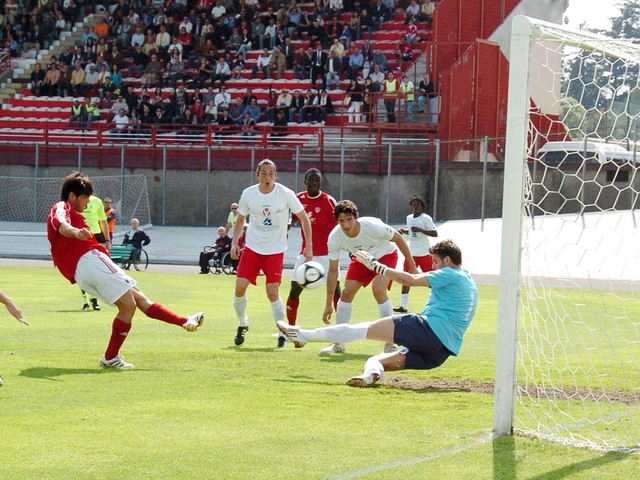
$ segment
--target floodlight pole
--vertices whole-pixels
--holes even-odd
[[[515,410],[515,399],[517,356],[518,311],[520,291],[520,253],[522,241],[524,181],[524,170],[526,163],[526,156],[529,98],[529,63],[531,50],[530,43],[532,25],[529,19],[523,16],[516,16],[512,21],[509,85],[503,194],[502,235],[502,242],[498,310],[496,369],[494,389],[494,409],[493,432],[498,435],[508,435],[512,433]]]

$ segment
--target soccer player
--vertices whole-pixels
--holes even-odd
[[[106,213],[104,205],[101,199],[95,195],[91,195],[88,204],[81,214],[85,219],[86,223],[98,242],[104,245],[108,253],[111,248],[111,240],[109,233]],[[90,306],[96,311],[100,311],[100,306],[97,298],[89,294],[84,290],[81,290],[84,301],[82,311],[89,311]]]
[[[426,202],[422,197],[414,196],[409,202],[412,212],[406,219],[407,228],[401,228],[397,231],[404,235],[409,235],[409,247],[415,263],[418,268],[423,272],[427,272],[432,270],[432,258],[430,254],[430,244],[429,237],[437,237],[437,231],[432,217],[422,212],[426,206]],[[410,286],[402,285],[401,298],[400,306],[393,309],[394,312],[407,313]],[[405,258],[403,271],[408,271],[408,264]]]
[[[109,240],[113,243],[113,233],[115,225],[117,221],[117,214],[116,210],[112,207],[112,200],[107,197],[103,200],[105,212],[108,228],[109,236]]]
[[[394,269],[398,261],[398,248],[407,259],[410,273],[418,273],[408,246],[400,234],[379,219],[372,217],[359,217],[357,206],[351,200],[342,200],[335,207],[334,216],[339,223],[329,235],[328,244],[329,270],[327,276],[327,297],[323,320],[328,325],[333,310],[332,301],[338,275],[340,250],[344,250],[353,256],[357,250],[366,249],[381,263]],[[359,290],[371,283],[373,295],[378,305],[380,319],[392,315],[394,307],[386,294],[392,283],[383,276],[371,271],[352,258],[347,271],[345,283],[336,311],[336,324],[349,323],[351,315],[353,299]],[[345,345],[341,342],[336,342],[321,350],[321,354],[345,353]],[[391,341],[384,346],[387,353],[395,351],[396,347]]]
[[[334,198],[325,192],[321,191],[322,183],[322,174],[318,169],[312,168],[305,173],[304,182],[308,190],[296,194],[309,218],[311,226],[313,249],[313,260],[321,264],[327,273],[329,269],[328,248],[327,243],[329,234],[337,224],[333,212],[336,202]],[[293,279],[286,305],[286,316],[290,325],[295,325],[296,321],[300,295],[304,289]],[[303,236],[302,248],[296,260],[293,272],[305,261],[304,254],[306,238]],[[340,285],[338,280],[335,287],[333,299],[335,308],[340,296]]]
[[[283,322],[278,323],[278,328],[291,339],[297,348],[303,347],[307,342],[322,341],[349,342],[366,339],[387,342],[393,342],[403,346],[398,352],[373,356],[366,361],[363,375],[355,376],[345,382],[351,386],[366,387],[372,385],[383,377],[385,371],[396,371],[406,369],[433,369],[443,364],[449,356],[459,354],[464,335],[475,313],[478,297],[476,285],[468,272],[461,268],[462,256],[459,248],[451,239],[436,243],[431,249],[433,260],[433,271],[413,274],[390,268],[378,261],[369,253],[363,250],[356,252],[355,257],[358,262],[380,275],[404,285],[431,287],[432,292],[421,314],[410,313],[385,317],[375,321],[349,325],[343,324],[311,330],[303,330],[298,326],[290,326]]]
[[[29,323],[24,317],[22,313],[20,308],[16,306],[14,302],[4,293],[0,290],[0,303],[6,306],[8,312],[20,322],[26,325],[29,325]],[[1,375],[0,378],[0,386],[4,385],[3,384],[3,380]]]
[[[285,320],[284,304],[279,296],[279,287],[281,282],[290,210],[299,217],[305,239],[311,239],[306,244],[303,253],[306,262],[313,258],[313,242],[310,222],[300,201],[292,190],[276,182],[277,174],[276,165],[268,158],[257,164],[256,175],[259,183],[244,190],[239,201],[238,216],[233,232],[231,251],[232,258],[240,258],[237,273],[233,304],[239,324],[234,342],[237,346],[243,344],[245,335],[249,328],[246,314],[247,300],[245,294],[249,284],[255,285],[258,274],[262,270],[266,278],[266,293],[271,305],[272,316],[276,322]],[[246,243],[241,255],[239,243],[247,215],[251,215],[251,225],[246,234]],[[281,348],[286,347],[286,337],[280,333],[277,346]]]
[[[112,324],[112,333],[106,350],[100,361],[101,366],[131,369],[133,365],[124,361],[119,352],[130,330],[136,308],[140,309],[148,317],[180,326],[191,333],[203,324],[204,316],[202,312],[186,317],[178,315],[159,304],[151,301],[137,286],[137,282],[111,261],[106,249],[97,241],[95,236],[88,227],[81,213],[86,207],[93,192],[93,184],[88,177],[79,172],[73,172],[62,180],[61,200],[52,207],[47,219],[47,234],[51,247],[52,260],[62,275],[73,284],[77,282],[83,290],[118,308],[118,312]]]

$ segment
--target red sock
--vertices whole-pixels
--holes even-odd
[[[153,303],[146,311],[146,316],[150,318],[156,319],[164,322],[176,325],[181,326],[187,321],[186,317],[178,315],[161,305],[157,303]]]
[[[299,299],[295,300],[287,299],[286,306],[286,312],[288,323],[291,325],[296,325],[297,313],[298,308],[299,304]]]
[[[131,324],[128,324],[117,318],[115,318],[112,325],[112,332],[109,343],[104,355],[106,360],[111,360],[118,356],[120,349],[126,338],[131,328]]]

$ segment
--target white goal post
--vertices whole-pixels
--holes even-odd
[[[637,145],[640,122],[640,45],[583,32],[519,15],[512,22],[503,199],[503,224],[498,309],[497,346],[493,430],[498,436],[517,432],[567,444],[605,450],[640,452],[640,230],[635,214],[640,192]]]

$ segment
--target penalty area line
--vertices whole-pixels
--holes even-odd
[[[408,458],[373,466],[336,475],[325,477],[325,480],[343,480],[355,478],[385,470],[393,469],[401,467],[413,465],[456,454],[485,444],[491,442],[494,438],[493,434],[489,434],[477,440],[468,444],[453,447],[449,449],[437,451],[431,454],[424,456]]]

